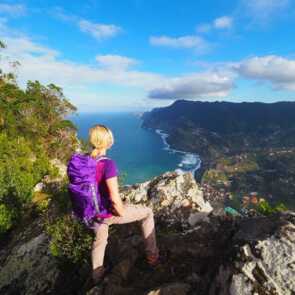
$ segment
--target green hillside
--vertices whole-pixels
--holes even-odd
[[[25,90],[19,86],[13,73],[5,73],[0,70],[0,234],[3,234],[13,227],[22,217],[25,208],[29,205],[32,200],[34,187],[46,175],[52,175],[56,174],[56,169],[50,164],[50,160],[56,158],[62,161],[66,161],[72,152],[74,147],[77,142],[76,135],[76,129],[71,121],[65,120],[65,116],[77,110],[64,96],[61,88],[53,84],[47,85],[46,86],[37,81],[28,81]],[[0,42],[1,51],[6,49],[4,43]]]

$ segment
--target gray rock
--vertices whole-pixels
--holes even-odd
[[[165,285],[164,285],[156,289],[150,291],[145,295],[187,295],[190,289],[191,288],[189,284],[181,283],[173,283]]]
[[[162,294],[186,294],[196,292],[200,295],[242,295],[246,294],[271,295],[295,295],[295,214],[291,212],[271,216],[229,220],[221,216],[207,215],[211,205],[204,201],[202,192],[190,173],[179,175],[175,173],[166,173],[147,182],[122,188],[122,194],[127,201],[152,207],[156,217],[158,246],[170,258],[154,271],[148,271],[144,265],[145,254],[143,241],[140,235],[140,229],[136,224],[118,225],[111,231],[106,255],[112,263],[113,267],[101,286],[94,287],[88,294],[110,295],[117,294],[146,294],[151,295]],[[40,219],[28,225],[22,232],[16,231],[11,240],[0,248],[0,294],[75,294],[83,284],[83,280],[92,272],[85,268],[85,275],[78,267],[62,272],[56,259],[49,254],[49,239],[39,224]]]
[[[215,294],[216,287],[220,290],[224,290],[218,294],[228,294],[232,295],[247,294],[267,294],[290,295],[295,293],[295,213],[287,213],[279,216],[255,218],[248,220],[248,230],[240,231],[247,225],[247,221],[242,223],[240,229],[234,237],[233,244],[237,243],[241,244],[233,260],[231,259],[226,266],[221,266],[210,294]]]
[[[189,226],[196,223],[196,217],[192,216],[191,213],[202,212],[202,217],[205,218],[213,209],[208,201],[207,203],[203,197],[203,193],[191,173],[178,174],[174,172],[168,172],[164,174],[144,183],[124,187],[121,192],[122,196],[127,202],[146,205],[153,208],[155,216],[160,218],[171,224],[180,223],[185,226],[185,224]]]
[[[41,234],[26,242],[13,248],[10,254],[7,258],[5,262],[1,267],[0,274],[0,294],[14,294],[14,292],[22,294],[46,294],[53,289],[56,280],[59,274],[59,270],[55,261],[49,254],[48,249],[48,239],[45,234]]]

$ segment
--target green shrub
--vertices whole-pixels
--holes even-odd
[[[48,158],[43,153],[37,154],[33,153],[29,143],[22,137],[12,138],[8,137],[5,133],[0,133],[0,185],[1,183],[0,192],[0,199],[13,198],[20,203],[24,203],[31,200],[33,186],[42,179],[45,174],[50,174],[52,169],[50,166]]]
[[[34,205],[35,210],[40,214],[44,214],[48,209],[51,201],[52,196],[50,194],[42,192],[35,192],[33,196],[32,202]]]
[[[286,211],[287,209],[287,208],[283,203],[279,203],[279,204],[273,207],[265,200],[262,200],[257,206],[257,211],[262,214],[267,216],[272,214],[278,212]]]
[[[93,236],[92,232],[88,230],[85,226],[78,221],[74,219],[69,215],[64,215],[56,220],[55,222],[46,226],[47,231],[51,238],[50,246],[50,250],[53,256],[65,259],[73,263],[77,263],[85,261],[89,257],[93,240]]]
[[[4,132],[0,133],[0,204],[13,211],[13,218],[10,216],[2,212],[3,222],[8,226],[2,226],[2,230],[11,228],[22,215],[23,209],[26,205],[32,201],[33,193],[33,189],[36,184],[41,181],[45,175],[51,175],[56,173],[55,168],[50,163],[48,158],[43,151],[37,149],[33,152],[29,142],[24,138],[20,136],[11,138]]]
[[[8,207],[4,204],[0,204],[0,235],[1,235],[7,231],[12,227],[15,213],[12,209]]]

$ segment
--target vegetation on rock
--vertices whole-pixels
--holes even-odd
[[[69,121],[64,119],[67,114],[76,111],[76,108],[64,97],[62,89],[52,84],[45,86],[37,81],[28,81],[27,85],[25,89],[20,88],[17,83],[15,77],[12,73],[4,73],[0,70],[0,204],[1,208],[0,213],[0,235],[3,234],[19,221],[26,207],[31,203],[33,196],[33,188],[38,183],[47,175],[51,176],[55,176],[57,172],[55,168],[50,163],[50,159],[57,158],[65,161],[71,154],[77,143],[75,126]],[[4,49],[5,45],[1,42],[0,47]]]

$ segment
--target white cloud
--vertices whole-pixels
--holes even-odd
[[[147,72],[130,69],[130,67],[136,65],[138,61],[129,57],[117,55],[97,55],[96,60],[98,64],[95,63],[91,65],[81,64],[66,60],[61,60],[59,52],[38,44],[24,36],[8,36],[0,34],[0,39],[6,40],[7,45],[7,49],[2,53],[6,56],[0,60],[0,67],[6,71],[9,71],[10,67],[9,61],[18,60],[21,64],[17,71],[19,81],[21,85],[25,85],[26,81],[36,79],[45,84],[54,83],[62,87],[66,94],[75,94],[73,103],[84,106],[87,104],[95,105],[95,96],[98,100],[105,95],[94,88],[109,84],[114,85],[123,86],[133,91],[136,89],[141,92],[143,97],[146,94],[153,98],[164,98],[173,100],[179,98],[193,99],[203,97],[221,97],[227,95],[233,86],[233,78],[227,73],[209,72],[205,73],[194,73],[177,77],[169,77],[151,72]],[[124,103],[120,100],[122,105],[130,105],[128,98]],[[102,99],[96,105],[105,105]],[[109,97],[107,93],[105,97]]]
[[[233,21],[231,17],[225,16],[218,18],[214,20],[214,27],[217,29],[230,29],[232,26]]]
[[[114,37],[123,31],[123,29],[122,28],[118,26],[113,24],[109,24],[95,23],[85,19],[82,19],[78,16],[65,11],[62,7],[57,6],[53,8],[49,11],[50,15],[62,21],[66,22],[71,23],[77,26],[82,32],[90,34],[93,37],[98,40],[106,39],[109,38]]]
[[[279,13],[280,13],[288,7],[290,3],[290,0],[242,0],[242,7],[243,13],[248,13],[248,14],[253,20],[255,22],[265,23],[272,19],[273,17]]]
[[[67,88],[74,86],[79,87],[93,85],[100,85],[104,83],[127,86],[138,87],[147,89],[162,82],[165,78],[157,74],[149,72],[142,72],[134,70],[129,70],[129,67],[135,65],[139,62],[134,59],[118,55],[97,55],[96,59],[98,63],[93,63],[92,65],[75,63],[75,62],[60,59],[59,52],[41,45],[24,36],[9,36],[9,31],[4,22],[0,23],[0,27],[4,29],[5,34],[0,33],[0,39],[6,43],[7,49],[1,52],[0,67],[6,71],[10,70],[10,62],[15,60],[19,61],[21,65],[18,70],[19,81],[24,85],[27,80],[32,80],[39,79],[43,84],[54,83]]]
[[[119,69],[126,69],[130,67],[131,66],[138,64],[138,61],[134,59],[128,57],[117,55],[97,55],[96,58],[100,65],[106,68]]]
[[[230,73],[206,72],[204,73],[198,73],[176,78],[173,78],[167,81],[163,86],[153,89],[149,93],[149,97],[156,99],[196,99],[212,97],[223,97],[227,96],[234,86],[234,77]]]
[[[80,20],[78,23],[79,27],[82,32],[88,33],[98,40],[109,38],[118,35],[122,30],[121,28],[115,25],[111,24],[104,24],[94,23],[87,20]]]
[[[16,38],[14,37],[4,37],[3,39],[7,44],[8,48],[7,49],[7,53],[12,57],[16,57],[21,58],[26,57],[30,55],[32,55],[36,57],[41,56],[46,56],[52,58],[56,57],[58,54],[58,52],[54,50],[48,48],[35,43],[26,37],[21,36]],[[6,51],[3,53],[6,54]]]
[[[6,14],[12,16],[20,16],[25,14],[26,12],[26,7],[22,4],[16,4],[0,3],[0,14]]]
[[[271,83],[274,89],[279,90],[284,90],[295,91],[295,60],[287,59],[279,56],[273,55],[267,56],[250,58],[232,67],[240,74],[240,75],[248,79],[267,82]]]
[[[201,24],[196,27],[196,31],[200,33],[207,33],[215,29],[216,30],[228,30],[232,28],[233,24],[233,18],[228,16],[223,16],[213,20],[212,23],[205,23]]]
[[[195,49],[197,52],[202,53],[208,50],[209,46],[208,42],[206,41],[202,38],[198,36],[187,36],[175,37],[163,36],[155,37],[157,36],[153,36],[151,37],[150,38],[150,44],[154,45],[155,46],[164,46],[174,48],[176,48]]]

